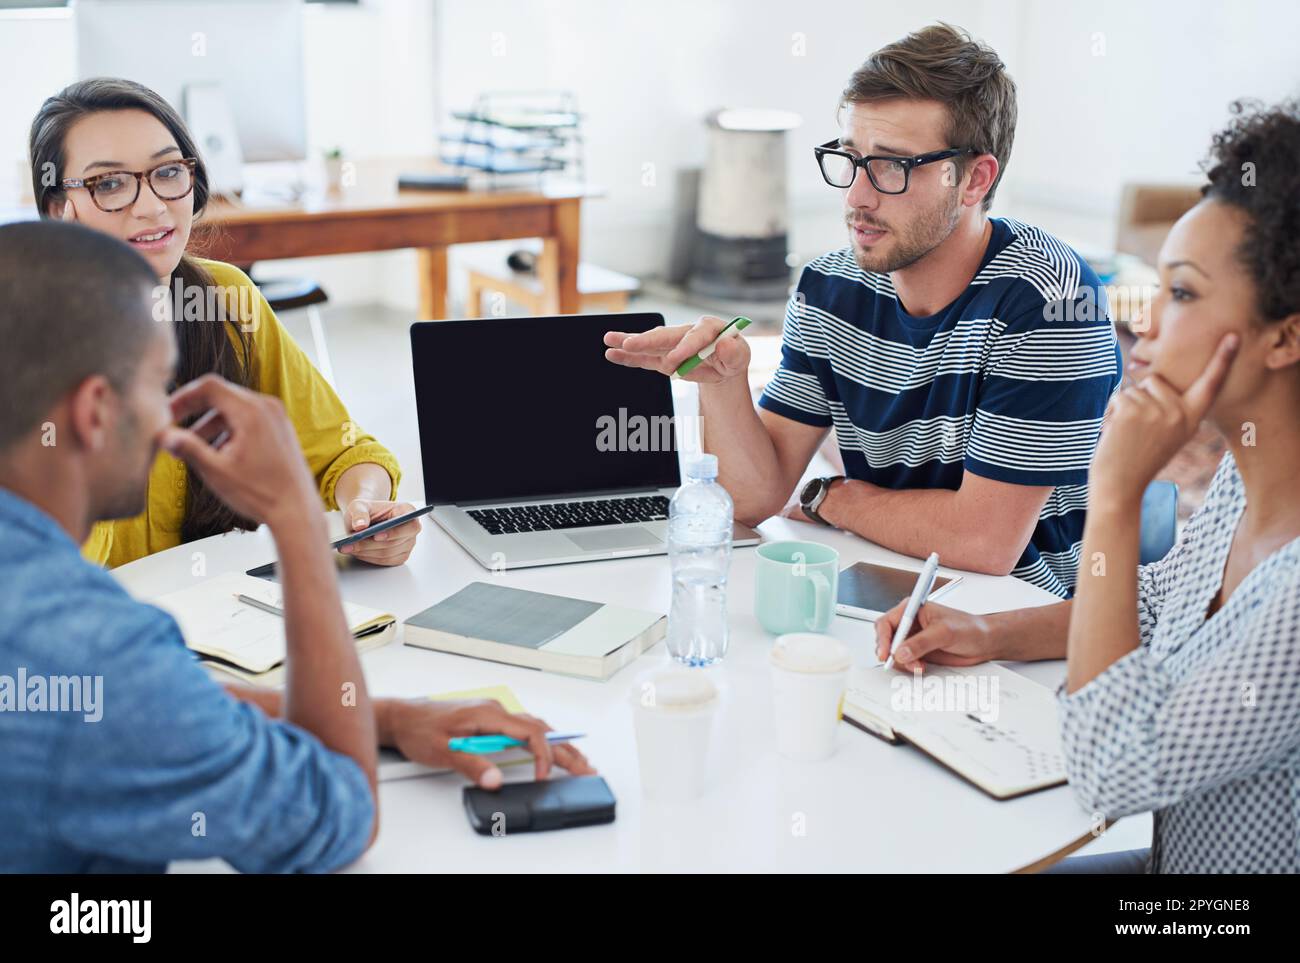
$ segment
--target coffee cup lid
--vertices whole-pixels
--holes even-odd
[[[770,652],[770,660],[772,664],[788,671],[818,674],[838,672],[848,668],[851,663],[851,654],[847,645],[840,640],[828,635],[816,633],[793,633],[779,636]]]
[[[631,694],[634,702],[651,709],[682,710],[704,707],[717,698],[717,688],[710,678],[700,669],[667,669],[650,674],[637,682]]]

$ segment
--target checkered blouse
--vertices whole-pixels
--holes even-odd
[[[1245,491],[1231,453],[1224,456],[1202,507],[1189,522],[1179,542],[1163,560],[1139,568],[1139,620],[1141,645],[1070,696],[1059,690],[1060,721],[1069,780],[1082,804],[1109,818],[1154,810],[1153,847],[1148,871],[1170,873],[1251,872],[1300,872],[1300,539],[1293,540],[1254,568],[1211,619],[1204,616],[1219,587],[1232,539],[1245,506]]]

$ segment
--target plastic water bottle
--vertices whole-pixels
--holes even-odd
[[[671,657],[689,666],[705,666],[719,662],[726,654],[728,643],[725,593],[732,546],[734,505],[730,496],[717,482],[717,457],[708,454],[698,456],[688,464],[686,481],[671,499],[669,510],[668,547],[673,583],[673,591],[668,628],[667,643]]]

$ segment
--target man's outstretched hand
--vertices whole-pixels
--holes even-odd
[[[635,334],[613,331],[607,332],[604,338],[606,360],[625,366],[653,370],[670,377],[682,363],[709,345],[728,324],[720,318],[703,315],[696,324],[656,328],[646,332]],[[688,381],[716,384],[746,373],[750,360],[750,349],[742,335],[720,341],[713,354],[682,378]]]

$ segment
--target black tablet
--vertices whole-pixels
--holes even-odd
[[[901,601],[908,599],[914,589],[919,572],[864,562],[858,562],[840,572],[838,582],[836,612],[844,616],[872,621]],[[960,582],[961,576],[952,577],[936,576],[933,588],[926,601],[933,601]]]

